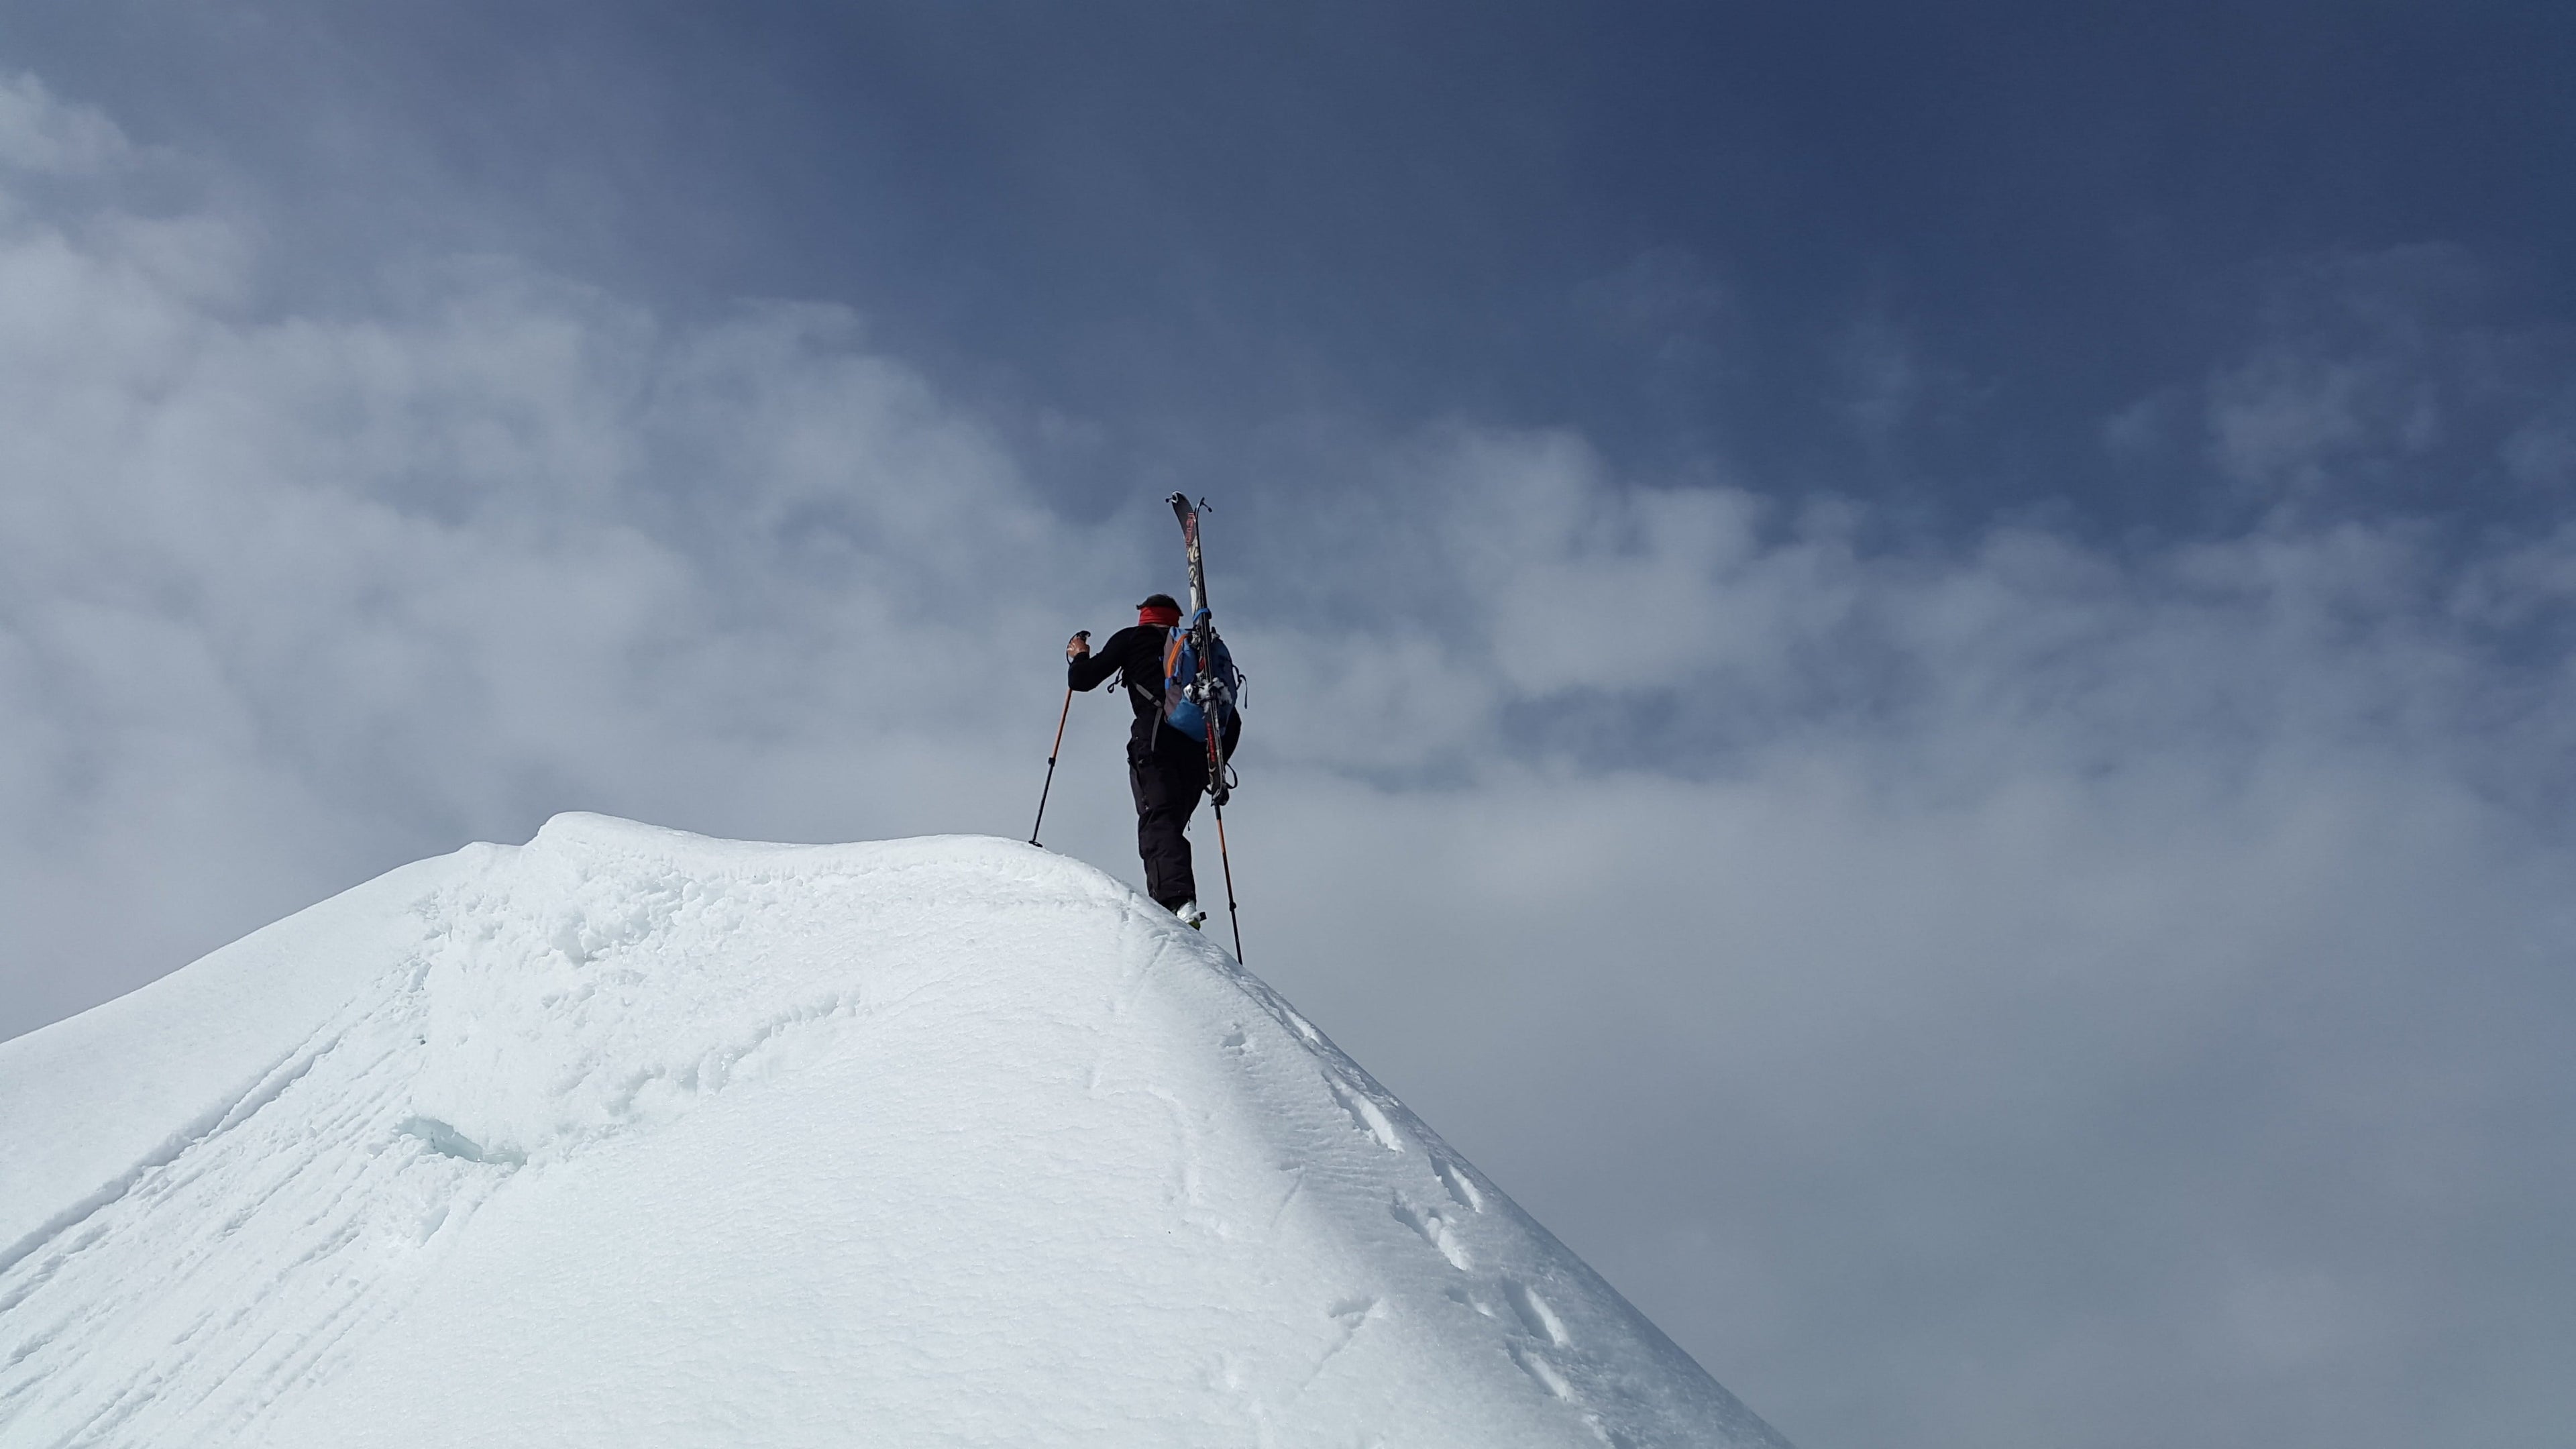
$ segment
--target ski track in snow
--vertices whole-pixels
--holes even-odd
[[[1171,1405],[1180,1434],[1131,1438],[1025,1424],[1024,1443],[1249,1443],[1546,1443],[1776,1445],[1781,1442],[1264,983],[1105,875],[1023,846],[958,838],[849,848],[737,846],[590,817],[562,817],[528,847],[467,857],[413,907],[409,944],[297,1047],[103,1186],[60,1185],[63,1205],[0,1261],[0,1440],[12,1448],[318,1442],[296,1416],[384,1366],[375,1346],[435,1323],[414,1314],[493,1205],[547,1181],[572,1191],[587,1160],[645,1151],[719,1096],[854,1073],[934,1026],[1047,1077],[1050,1052],[1069,1051],[1063,1123],[1026,1108],[1030,1156],[1009,1166],[1041,1200],[1081,1203],[1132,1175],[1161,1226],[1133,1224],[1142,1277],[1205,1261],[1241,1300],[1177,1346],[1204,1402]],[[1416,1408],[1465,1438],[1397,1431]],[[961,1100],[996,1101],[987,1071],[959,1083]],[[882,1326],[916,1354],[930,1352],[898,1323]]]

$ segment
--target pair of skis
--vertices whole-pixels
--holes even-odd
[[[1200,667],[1189,690],[1206,724],[1208,777],[1207,786],[1219,837],[1220,857],[1238,963],[1242,960],[1239,913],[1232,880],[1222,808],[1232,793],[1222,744],[1223,728],[1216,705],[1221,701],[1230,708],[1234,704],[1216,670],[1216,638],[1208,608],[1199,520],[1200,505],[1193,506],[1185,493],[1176,492],[1167,499],[1182,529],[1188,568],[1192,641]],[[1068,687],[1055,739],[1047,761],[1048,769],[1029,843],[1036,846],[1069,712],[1073,691]]]
[[[1207,787],[1219,839],[1221,864],[1238,964],[1242,961],[1239,915],[1231,874],[1223,813],[1230,791],[1222,745],[1223,729],[1217,705],[1221,699],[1230,711],[1235,701],[1222,697],[1229,686],[1218,675],[1216,639],[1208,606],[1198,512],[1184,493],[1176,492],[1168,499],[1183,532],[1189,579],[1191,629],[1199,666],[1192,688],[1205,725],[1208,771]]]
[[[1182,530],[1188,567],[1192,645],[1198,661],[1197,674],[1187,692],[1206,723],[1208,772],[1207,793],[1218,811],[1231,796],[1222,751],[1219,703],[1230,711],[1235,702],[1227,695],[1228,686],[1218,673],[1215,635],[1208,607],[1197,509],[1178,491],[1168,499]]]

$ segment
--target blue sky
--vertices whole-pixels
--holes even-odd
[[[2576,727],[2576,269],[2575,15],[2536,5],[1802,6],[349,6],[90,3],[0,13],[0,752],[0,1033],[34,1029],[387,866],[588,808],[731,836],[819,839],[1022,828],[1054,712],[1057,645],[1178,577],[1165,492],[1206,493],[1217,605],[1254,684],[1236,835],[1251,963],[1801,1445],[2558,1444],[2575,1406],[2557,1368],[2576,1343],[2569,800]],[[1133,876],[1113,707],[1077,708],[1049,843]]]

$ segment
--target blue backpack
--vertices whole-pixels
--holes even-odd
[[[1208,616],[1203,609],[1191,621],[1171,628],[1166,644],[1163,721],[1194,740],[1206,742],[1209,716],[1212,712],[1222,730],[1227,720],[1234,716],[1243,681],[1224,642],[1210,631],[1214,657],[1212,663],[1200,660],[1194,625]]]

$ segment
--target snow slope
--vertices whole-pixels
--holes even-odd
[[[1779,1445],[1773,1433],[1283,1002],[1215,947],[1098,870],[1016,843],[961,837],[818,848],[724,843],[593,816],[562,816],[525,847],[480,846],[401,869],[256,934],[138,992],[0,1047],[0,1445],[523,1446],[1006,1445]]]

